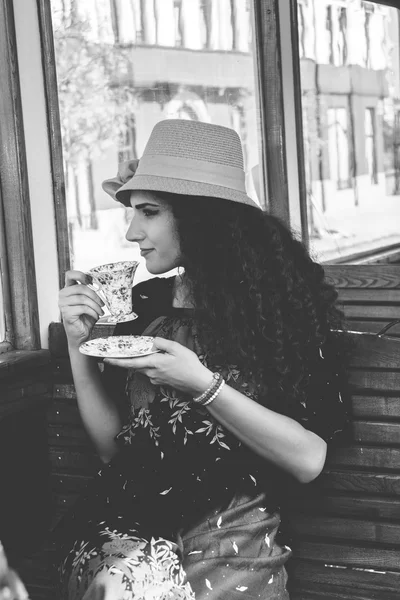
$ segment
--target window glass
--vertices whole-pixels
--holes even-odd
[[[7,292],[6,285],[6,281],[3,272],[7,268],[6,263],[6,250],[4,238],[4,223],[0,212],[0,344],[6,340],[6,310],[5,301]],[[1,202],[1,193],[0,195],[0,204]],[[1,203],[0,206],[1,209]]]
[[[360,0],[298,0],[299,48],[307,194],[307,210],[311,250],[321,260],[327,262],[348,262],[373,259],[384,251],[400,246],[400,100],[399,37],[399,11],[394,8]]]
[[[111,200],[102,190],[100,182],[115,175],[119,161],[140,157],[152,129],[157,122],[166,118],[175,118],[201,120],[234,128],[242,138],[249,194],[256,198],[257,172],[260,165],[251,24],[249,0],[84,0],[51,0],[65,171],[69,236],[72,267],[85,270],[100,263],[139,257],[135,246],[124,240],[130,212]]]
[[[5,313],[4,309],[3,292],[2,280],[1,273],[0,274],[0,343],[4,341],[5,341]]]

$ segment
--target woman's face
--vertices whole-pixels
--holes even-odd
[[[136,242],[140,245],[141,255],[145,258],[147,270],[153,274],[160,274],[165,273],[181,265],[181,255],[176,223],[171,207],[167,202],[148,191],[132,191],[130,200],[133,211],[133,216],[125,238],[129,241]]]

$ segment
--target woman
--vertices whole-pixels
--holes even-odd
[[[278,220],[263,212],[246,194],[240,139],[233,130],[200,122],[169,120],[156,124],[140,162],[125,163],[118,178],[105,182],[104,190],[134,211],[126,239],[139,244],[149,272],[156,276],[182,266],[178,277],[154,278],[133,287],[133,305],[140,318],[117,326],[116,333],[154,335],[158,354],[132,359],[104,360],[106,369],[101,377],[95,359],[79,354],[79,345],[88,339],[94,323],[103,313],[101,299],[85,285],[87,276],[77,271],[68,272],[60,300],[82,420],[104,465],[97,475],[92,489],[60,528],[66,555],[63,565],[64,598],[185,599],[287,599],[285,565],[292,551],[275,539],[280,525],[278,477],[282,472],[303,483],[316,479],[324,465],[328,441],[343,428],[347,414],[342,400],[341,341],[331,330],[341,324],[334,289],[324,281],[324,272]]]

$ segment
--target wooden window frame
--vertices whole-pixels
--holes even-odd
[[[253,24],[255,43],[255,56],[260,122],[261,144],[261,176],[266,193],[269,212],[278,217],[289,226],[293,226],[300,231],[304,243],[308,246],[308,234],[306,200],[306,182],[305,177],[302,126],[302,112],[300,88],[299,47],[296,0],[253,0]],[[290,189],[290,183],[288,179],[288,164],[297,165],[297,173],[291,172],[291,177],[294,181],[294,188]],[[289,32],[290,44],[282,44],[281,31]],[[293,191],[295,187],[298,196],[294,200],[288,196],[294,196]],[[291,45],[286,56],[282,51]],[[293,220],[293,214],[296,213],[295,224]],[[294,135],[295,141],[288,142]]]
[[[52,182],[54,203],[59,279],[59,286],[64,287],[65,272],[70,270],[70,264],[69,231],[67,214],[65,178],[63,161],[62,140],[58,99],[56,65],[50,0],[37,0],[40,33],[42,49],[42,60],[48,121],[48,127]]]
[[[2,270],[4,289],[6,332],[6,341],[0,344],[0,353],[12,350],[38,350],[40,346],[38,304],[36,286],[34,255],[26,155],[16,42],[14,16],[12,0],[0,0],[0,79],[2,86],[0,97],[0,136],[2,147],[0,155],[1,192],[0,197],[0,212],[2,227],[1,244]]]

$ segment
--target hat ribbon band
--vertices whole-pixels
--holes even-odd
[[[154,176],[193,181],[206,184],[212,184],[232,189],[246,194],[245,181],[245,172],[240,168],[206,162],[201,160],[180,158],[161,155],[144,155],[140,160],[134,178],[141,176]]]

